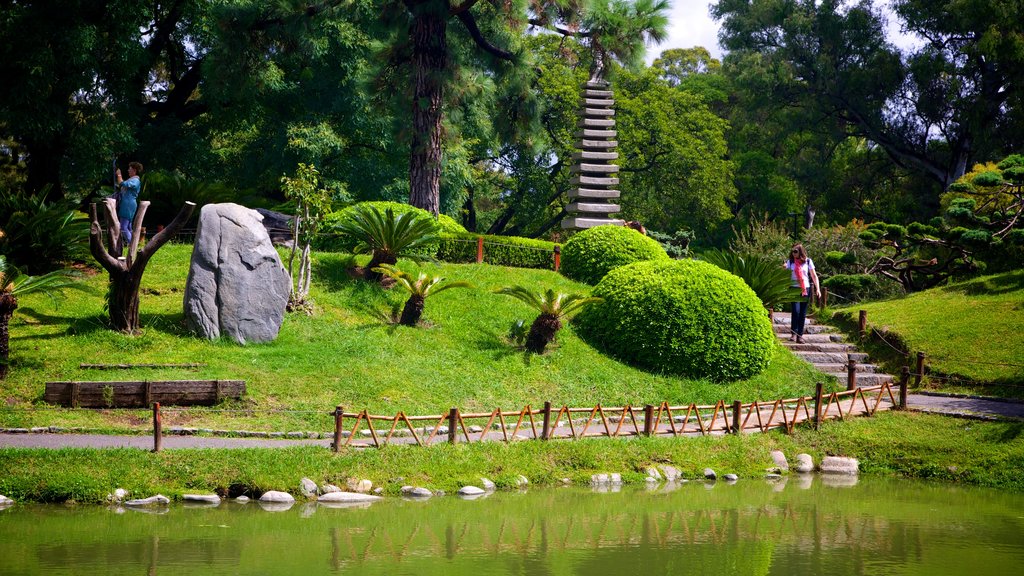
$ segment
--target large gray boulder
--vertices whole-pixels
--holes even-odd
[[[291,280],[261,223],[262,216],[255,211],[236,204],[206,204],[201,210],[184,297],[184,313],[190,328],[198,334],[210,340],[226,337],[240,344],[274,341],[280,329],[291,288]]]

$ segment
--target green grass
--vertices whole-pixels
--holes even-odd
[[[118,486],[138,497],[161,493],[173,498],[187,492],[258,493],[275,488],[297,494],[301,477],[344,486],[346,478],[368,479],[395,495],[404,483],[451,491],[487,476],[506,489],[513,486],[517,475],[524,474],[533,485],[559,485],[564,477],[577,484],[587,484],[593,473],[620,472],[626,483],[643,483],[647,466],[669,463],[679,468],[687,478],[701,478],[704,467],[757,479],[773,466],[769,452],[781,448],[790,459],[802,451],[811,454],[817,463],[824,455],[841,455],[859,458],[862,472],[893,477],[913,477],[1020,491],[1024,490],[1024,422],[980,422],[916,413],[881,413],[877,416],[825,423],[818,432],[802,426],[791,437],[779,432],[726,437],[605,439],[566,441],[440,445],[424,449],[411,446],[393,446],[383,449],[347,449],[335,454],[324,448],[217,450],[166,450],[157,454],[135,449],[96,450],[84,449],[0,449],[0,460],[7,472],[0,477],[0,493],[19,500],[98,502]]]
[[[107,329],[103,305],[106,277],[102,272],[87,280],[94,293],[69,292],[67,301],[55,310],[45,296],[25,297],[11,322],[11,373],[2,386],[6,408],[0,408],[0,427],[79,426],[104,430],[144,430],[150,426],[144,411],[52,410],[41,402],[46,380],[245,379],[249,393],[242,402],[229,402],[220,408],[245,409],[249,412],[219,412],[196,410],[168,415],[164,425],[257,430],[332,430],[328,411],[337,405],[376,413],[441,414],[456,405],[465,411],[520,408],[549,401],[573,406],[659,403],[665,401],[675,404],[791,397],[812,393],[820,374],[779,346],[769,370],[749,380],[723,384],[679,378],[635,369],[602,355],[578,338],[568,324],[545,356],[530,355],[510,344],[505,336],[514,319],[532,320],[535,314],[515,299],[491,293],[496,287],[517,284],[586,293],[591,289],[549,271],[478,265],[428,265],[443,277],[471,281],[477,289],[448,291],[428,299],[424,316],[427,327],[410,328],[393,325],[384,319],[393,307],[404,302],[404,293],[351,279],[346,269],[354,264],[351,257],[328,253],[315,255],[314,315],[288,314],[277,340],[268,344],[240,346],[227,342],[208,342],[186,334],[182,312],[182,299],[191,246],[170,244],[159,251],[146,269],[141,296],[142,335],[128,336]],[[200,369],[143,369],[104,371],[79,369],[79,363],[206,363]]]
[[[839,315],[848,329],[855,324],[859,309],[867,310],[869,327],[885,334],[888,341],[906,348],[913,359],[917,351],[925,352],[927,365],[938,377],[931,380],[930,387],[954,391],[978,391],[1024,398],[1024,270],[1012,272],[978,278],[913,294],[904,298],[864,304],[839,310]],[[950,382],[949,377],[972,382]],[[881,353],[885,354],[884,344],[878,342]]]

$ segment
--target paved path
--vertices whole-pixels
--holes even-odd
[[[1011,418],[1024,419],[1024,402],[1009,400],[1004,400],[969,397],[958,397],[933,394],[909,394],[907,403],[908,408],[919,411],[947,414],[957,416],[985,417],[997,419],[1002,418]]]

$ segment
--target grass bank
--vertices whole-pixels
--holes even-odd
[[[824,454],[858,457],[863,473],[938,480],[1024,492],[1024,422],[980,422],[916,413],[882,413],[874,417],[825,423],[819,432],[799,428],[791,437],[777,432],[728,437],[607,439],[500,444],[442,445],[429,448],[394,446],[378,450],[347,450],[335,455],[325,448],[218,450],[166,450],[158,454],[132,449],[102,450],[74,449],[54,450],[0,449],[0,492],[17,500],[99,502],[118,486],[139,497],[160,493],[176,498],[184,493],[207,492],[256,494],[272,489],[297,493],[302,476],[343,486],[348,478],[368,479],[395,495],[403,484],[411,484],[452,491],[465,484],[478,484],[481,476],[489,477],[501,487],[510,488],[521,473],[535,486],[558,485],[567,477],[574,483],[586,484],[594,473],[620,472],[627,483],[643,483],[647,466],[668,463],[678,467],[687,478],[700,478],[705,467],[747,478],[760,478],[771,465],[770,451],[781,448],[791,460],[799,452],[809,452],[818,462]]]
[[[869,328],[874,336],[873,356],[889,357],[890,369],[897,369],[908,361],[878,339],[885,338],[889,343],[910,353],[912,364],[917,351],[925,351],[927,365],[933,376],[928,382],[928,387],[951,392],[963,392],[1024,398],[1024,269],[1012,272],[982,277],[920,292],[898,299],[863,304],[838,310],[836,318],[849,330],[855,330],[859,310],[866,310]]]
[[[675,403],[771,399],[809,394],[822,375],[779,346],[767,371],[749,380],[722,384],[642,371],[602,355],[577,337],[571,325],[565,326],[551,350],[543,356],[526,354],[505,338],[514,319],[532,320],[535,314],[516,299],[490,293],[493,289],[513,284],[587,293],[591,289],[550,271],[480,265],[428,264],[423,267],[447,278],[470,281],[477,289],[446,291],[427,300],[423,327],[409,328],[388,323],[385,316],[405,299],[403,293],[352,279],[346,271],[353,263],[351,257],[331,253],[315,254],[314,315],[288,314],[277,339],[267,344],[240,346],[227,342],[207,342],[186,333],[181,304],[192,246],[170,244],[161,249],[150,263],[142,283],[140,317],[143,334],[129,337],[106,329],[104,309],[105,273],[87,279],[93,293],[68,292],[68,300],[55,310],[46,296],[25,296],[11,323],[11,373],[2,384],[4,407],[0,408],[0,427],[75,426],[111,431],[142,431],[150,426],[146,411],[92,410],[51,410],[41,402],[46,380],[101,380],[243,379],[249,391],[244,400],[219,406],[235,412],[200,410],[168,415],[165,426],[276,431],[333,429],[327,412],[337,405],[378,413],[443,414],[453,405],[469,412],[519,408],[548,401],[576,406]],[[80,363],[204,363],[200,369],[139,369],[107,371],[80,369]]]

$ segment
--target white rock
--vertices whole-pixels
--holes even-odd
[[[617,473],[612,473],[609,478],[609,482],[613,485],[621,485],[622,481],[621,474]]]
[[[362,479],[349,484],[350,490],[353,492],[367,494],[371,492],[373,487],[373,483],[367,479]]]
[[[706,479],[713,480],[717,479],[717,475],[714,470],[713,470],[709,468],[705,468],[703,472],[704,478]]]
[[[591,485],[596,486],[607,485],[609,482],[609,474],[596,474],[592,475],[591,480]]]
[[[236,497],[234,501],[241,503],[246,503],[250,501],[250,497],[243,495]]]
[[[516,486],[519,487],[524,487],[528,485],[529,481],[526,477],[522,475],[518,475],[516,481]]]
[[[14,500],[13,500],[9,498],[4,495],[0,495],[0,506],[6,506],[10,505],[14,503]]]
[[[735,482],[738,480],[738,476],[735,474],[725,474],[723,477],[724,480],[728,482]]]
[[[821,472],[827,474],[857,475],[859,471],[859,463],[857,459],[845,457],[825,456],[822,461],[820,467]]]
[[[382,499],[381,497],[369,494],[350,492],[343,492],[339,491],[321,495],[318,500],[321,502],[338,502],[342,503],[357,502],[374,502]]]
[[[330,484],[324,484],[320,489],[320,494],[324,494],[336,492],[340,492],[341,490],[340,488],[334,485]]]
[[[771,452],[771,456],[776,467],[782,472],[788,472],[789,469],[788,462],[784,454],[781,450],[774,450]]]
[[[197,502],[211,504],[219,504],[221,500],[220,497],[214,494],[182,494],[182,500],[186,502]]]
[[[411,497],[425,498],[430,497],[435,494],[427,488],[410,486],[403,486],[401,490],[402,494],[406,496]]]
[[[122,488],[118,488],[112,493],[107,495],[107,501],[118,503],[124,500],[127,495],[127,491]]]
[[[457,493],[464,496],[477,496],[487,493],[484,489],[474,486],[465,486],[460,488]]]
[[[157,495],[143,499],[136,499],[125,502],[126,506],[146,506],[167,505],[171,501],[165,496],[159,494]]]
[[[481,426],[477,425],[473,425],[468,427],[468,432],[471,433],[479,433],[483,432],[483,428]]]
[[[303,496],[309,498],[316,496],[318,492],[318,487],[316,483],[309,478],[303,477],[300,481],[300,491]]]
[[[794,470],[799,473],[804,474],[810,473],[814,471],[814,465],[812,457],[808,454],[802,453],[796,456],[796,463],[794,467]]]
[[[655,479],[656,481],[661,479],[661,475],[656,468],[652,466],[646,469],[646,474],[651,478]]]
[[[481,486],[487,491],[496,491],[496,486],[494,482],[487,478],[480,478]]]
[[[669,482],[675,482],[679,479],[681,475],[680,471],[676,468],[672,466],[668,465],[662,465],[661,470],[664,475],[665,479]]]
[[[260,502],[281,503],[293,503],[295,500],[291,494],[279,491],[268,491],[263,493],[259,499]]]
[[[647,476],[645,479],[645,483],[648,484],[655,484],[660,483],[658,479],[652,476]]]

